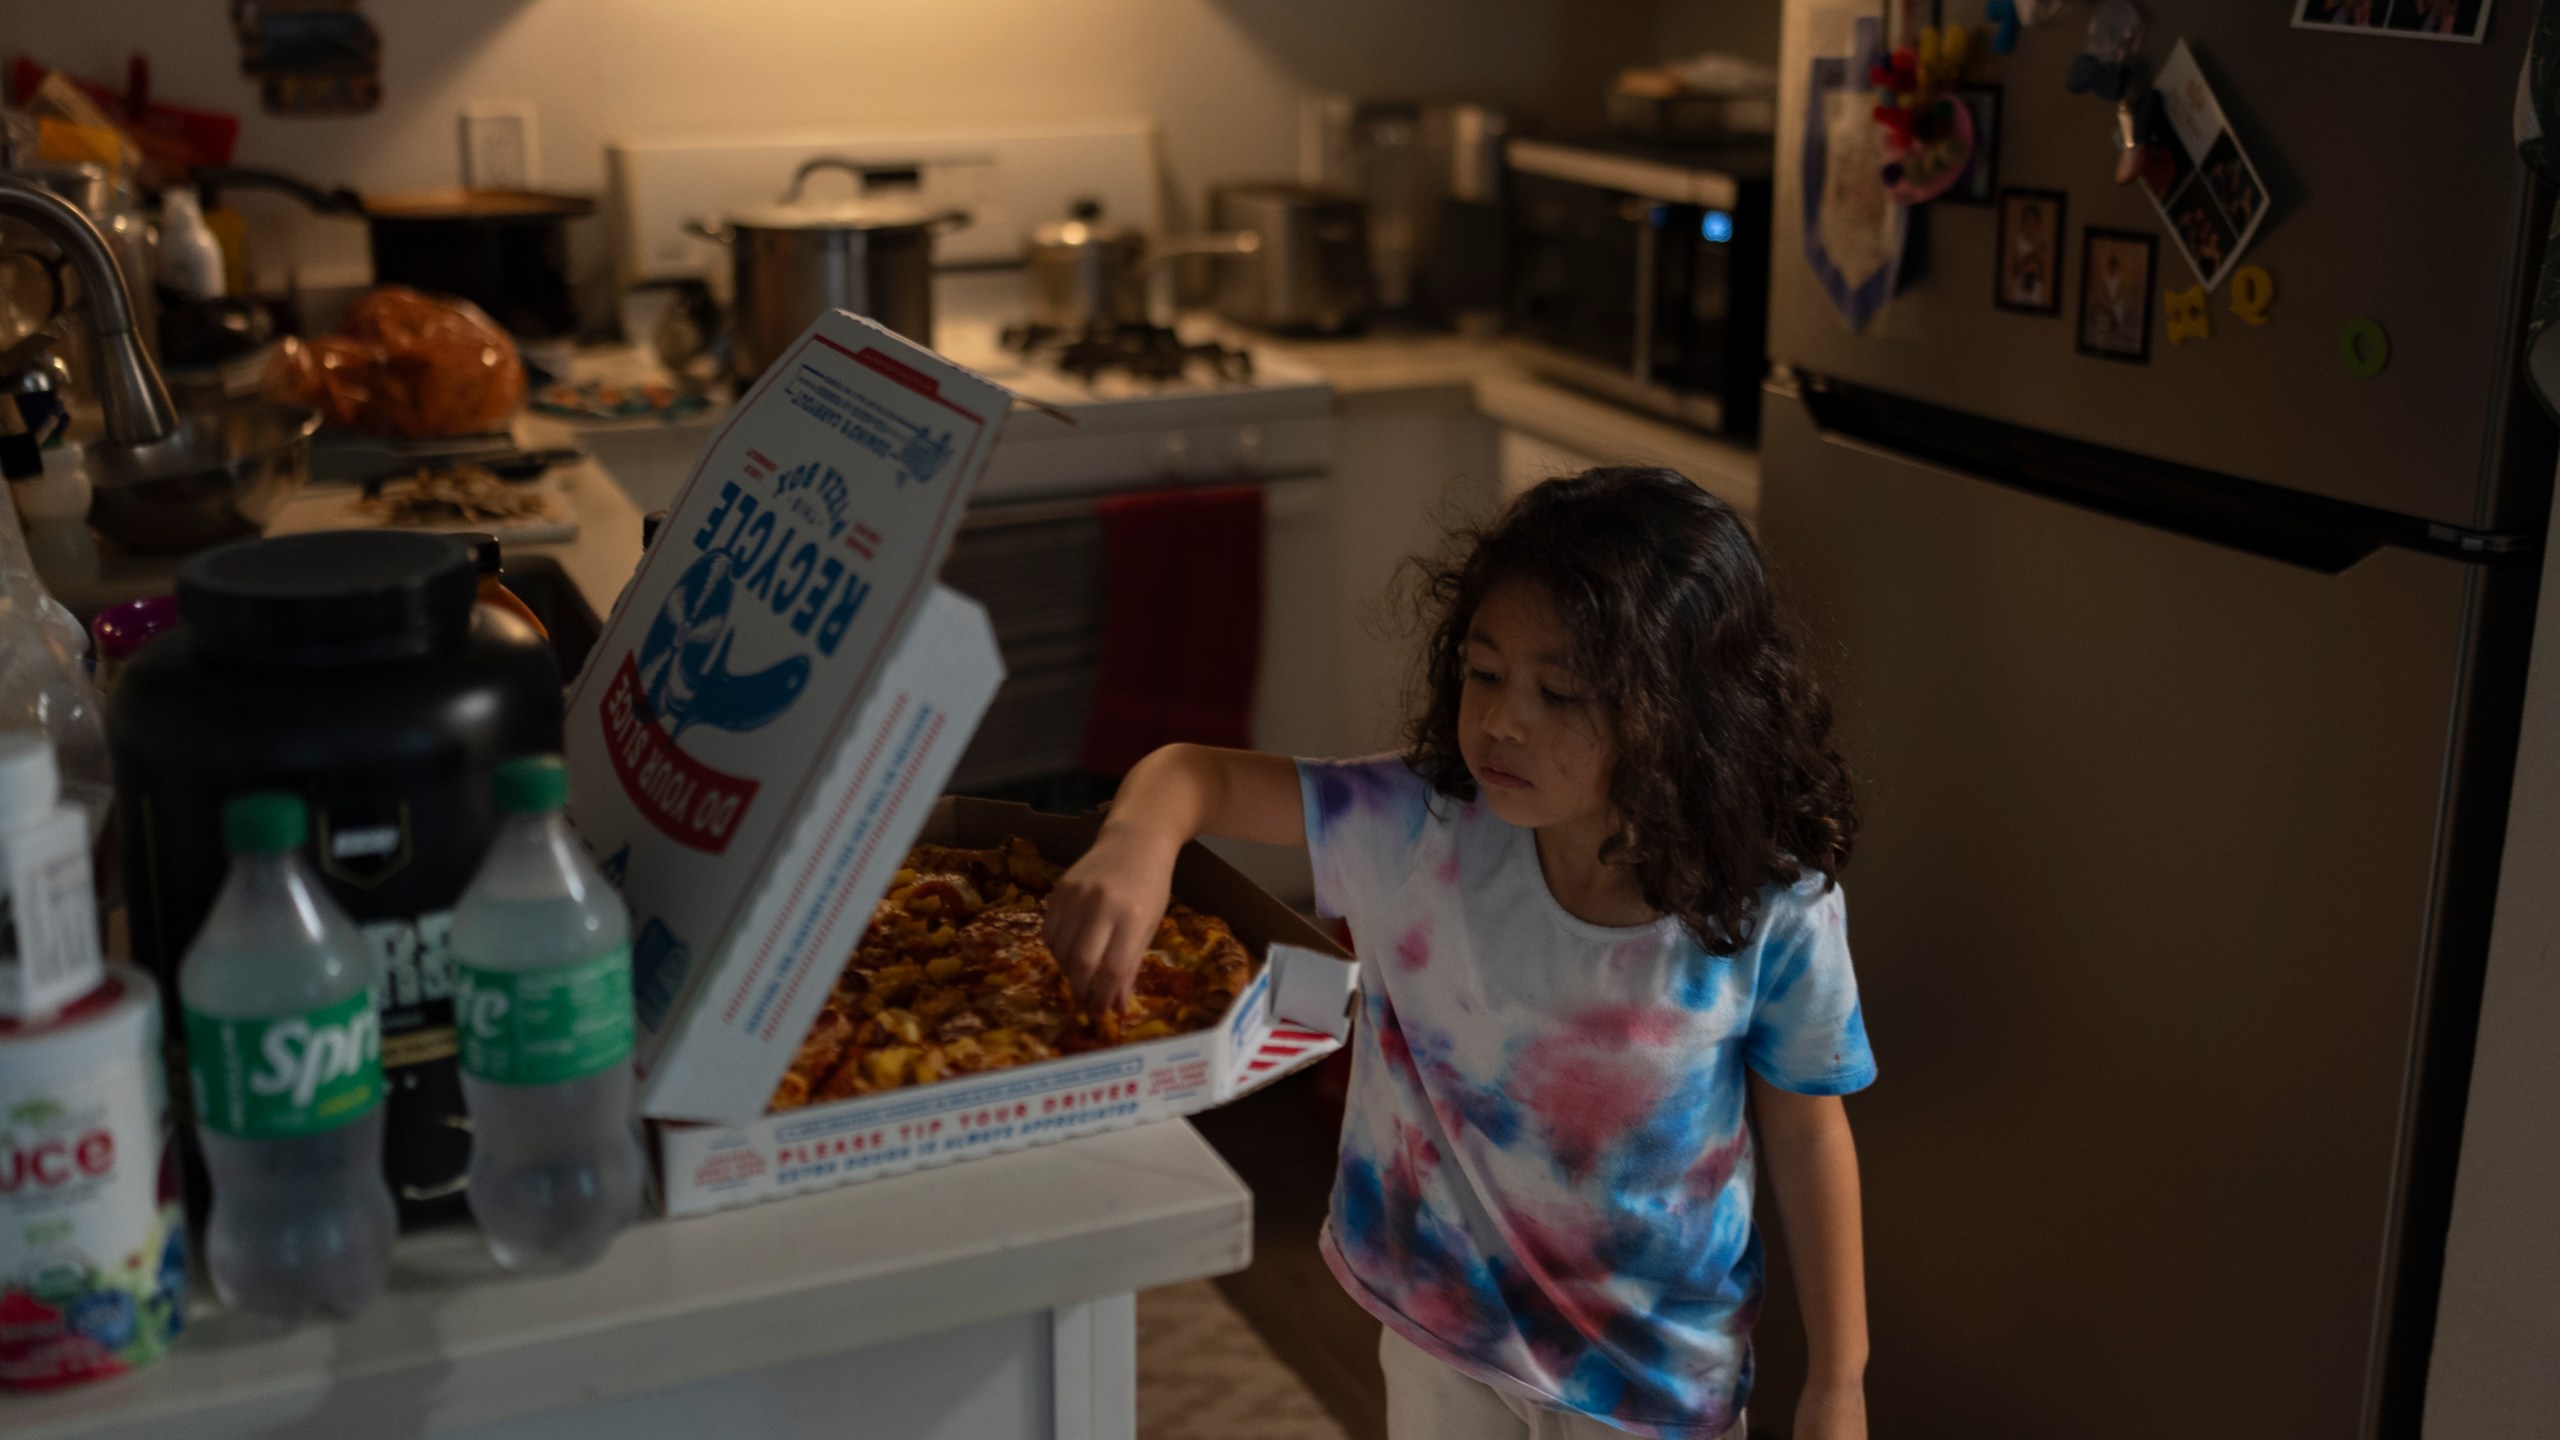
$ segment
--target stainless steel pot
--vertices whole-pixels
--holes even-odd
[[[865,168],[841,157],[816,157],[802,164],[780,203],[729,215],[717,226],[695,222],[693,232],[729,247],[734,281],[730,332],[732,373],[742,385],[755,380],[819,313],[839,307],[874,319],[921,345],[932,345],[932,241],[937,234],[969,222],[966,211],[926,205],[909,196],[864,196],[831,202],[803,200],[804,183],[817,169],[840,168],[861,176]]]
[[[1251,254],[1262,242],[1255,234],[1221,233],[1152,241],[1143,231],[1106,222],[1099,201],[1076,201],[1067,219],[1042,225],[1033,230],[1028,256],[1030,295],[1029,321],[1033,326],[1072,334],[1150,322],[1149,286],[1155,269],[1183,256]]]
[[[1359,199],[1298,185],[1273,183],[1224,186],[1213,192],[1213,223],[1260,237],[1259,253],[1221,265],[1216,307],[1226,318],[1271,330],[1333,334],[1356,328],[1366,317],[1372,295],[1365,210]]]

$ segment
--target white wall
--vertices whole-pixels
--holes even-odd
[[[1661,50],[1666,57],[1684,57],[1711,50],[1736,54],[1774,66],[1778,59],[1782,0],[1664,0],[1659,31]]]
[[[2560,1430],[2560,574],[2546,561],[2445,1267],[2423,1429],[2426,1440],[2544,1440]],[[2549,541],[2560,546],[2560,516]]]
[[[1158,120],[1177,192],[1195,197],[1212,181],[1294,173],[1297,100],[1309,91],[1493,101],[1571,121],[1595,118],[1605,77],[1655,49],[1658,0],[369,0],[363,10],[383,36],[385,103],[372,117],[288,120],[260,114],[221,0],[0,0],[0,47],[91,77],[121,79],[129,52],[147,50],[161,97],[229,109],[245,117],[239,160],[378,191],[446,185],[458,180],[457,111],[472,99],[535,101],[542,182],[592,192],[603,188],[602,144],[610,137],[709,131],[1145,114]],[[361,227],[336,222],[299,229],[305,271],[363,264]],[[278,223],[257,196],[252,223]]]

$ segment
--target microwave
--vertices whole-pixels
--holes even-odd
[[[1766,141],[1700,146],[1577,144],[1522,138],[1508,143],[1510,268],[1505,310],[1509,349],[1536,374],[1712,432],[1747,438],[1756,434],[1766,354],[1773,155]]]

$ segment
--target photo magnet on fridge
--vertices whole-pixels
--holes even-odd
[[[2133,363],[2147,363],[2150,357],[2156,237],[2143,233],[2091,228],[2085,232],[2077,339],[2080,353]]]
[[[2173,137],[2170,144],[2177,162],[2158,186],[2144,185],[2174,241],[2208,291],[2215,290],[2231,274],[2265,222],[2269,206],[2268,188],[2228,123],[2188,44],[2181,40],[2153,82]]]
[[[1965,84],[1954,89],[1953,98],[1970,110],[1975,140],[1967,171],[1939,197],[1941,201],[1988,206],[1994,203],[1997,191],[1999,136],[2002,96],[2000,86],[1985,84]]]
[[[2062,255],[2067,199],[2063,192],[2008,188],[1999,193],[1999,216],[1994,299],[1999,308],[2028,314],[2055,315],[2060,311],[2063,279]]]
[[[2491,0],[2297,0],[2293,23],[2296,28],[2355,32],[2476,44],[2484,42]]]

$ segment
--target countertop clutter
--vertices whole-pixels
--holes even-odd
[[[744,1395],[833,1393],[862,1373],[865,1412],[892,1424],[902,1402],[888,1381],[934,1362],[902,1354],[900,1343],[933,1336],[933,1352],[977,1362],[1000,1355],[1059,1434],[1126,1432],[1128,1291],[1233,1270],[1249,1253],[1250,1195],[1189,1128],[1177,1120],[1118,1130],[758,1209],[688,1221],[643,1223],[592,1268],[563,1276],[507,1276],[467,1228],[431,1228],[400,1241],[387,1294],[356,1319],[275,1336],[199,1293],[184,1341],[166,1358],[116,1383],[0,1398],[9,1433],[33,1437],[340,1433],[396,1415],[419,1432],[562,1434],[567,1406],[593,1434],[682,1434]],[[510,553],[549,559],[590,613],[610,615],[639,547],[639,515],[608,474],[582,460],[565,477],[580,523],[573,541]],[[529,445],[568,438],[558,423],[529,417],[517,433]],[[1066,1410],[1081,1403],[1094,1418],[1070,1425]],[[979,1406],[1011,1402],[981,1392]]]
[[[0,1424],[23,1440],[141,1440],[168,1435],[330,1437],[354,1433],[558,1435],[572,1406],[599,1412],[585,1434],[649,1437],[704,1433],[700,1395],[760,1375],[785,1375],[800,1363],[957,1332],[1024,1314],[1071,1314],[1089,1301],[1240,1268],[1250,1253],[1251,1195],[1187,1125],[1177,1119],[743,1211],[634,1228],[595,1267],[563,1276],[516,1276],[500,1272],[469,1228],[444,1227],[405,1237],[395,1252],[393,1286],[357,1319],[268,1338],[209,1303],[166,1359],[111,1384],[0,1398]]]

